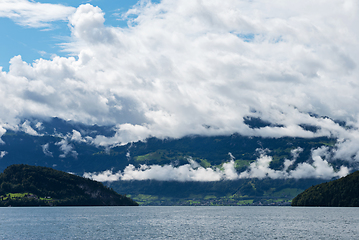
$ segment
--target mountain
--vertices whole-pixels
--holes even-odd
[[[247,136],[236,134],[217,136],[205,136],[191,135],[176,139],[168,138],[161,139],[153,137],[140,141],[128,143],[116,142],[118,129],[114,126],[106,126],[88,125],[58,118],[48,119],[24,119],[16,128],[7,128],[0,136],[0,172],[14,164],[23,164],[47,167],[81,176],[86,176],[104,182],[108,186],[123,194],[131,194],[132,198],[144,204],[178,204],[186,200],[186,204],[192,201],[208,204],[208,199],[215,199],[216,204],[223,204],[239,202],[244,203],[272,203],[276,201],[289,201],[302,191],[311,186],[338,177],[342,167],[355,170],[359,168],[359,162],[330,158],[330,154],[336,150],[338,139],[331,137],[315,137],[311,138],[283,137],[278,138]],[[258,129],[270,126],[279,127],[258,118],[247,118],[243,120],[251,129]],[[317,132],[317,127],[306,125],[301,127],[311,132]],[[317,151],[329,153],[312,158]],[[153,174],[156,169],[162,171]],[[325,167],[324,171],[320,171],[321,167]],[[325,176],[320,173],[330,173]]]
[[[338,139],[326,137],[306,138],[294,138],[290,137],[274,138],[253,137],[236,134],[225,136],[187,136],[177,139],[165,138],[167,139],[150,138],[132,143],[105,146],[95,143],[95,137],[110,138],[115,136],[114,126],[108,126],[86,125],[63,120],[58,118],[53,118],[45,121],[33,120],[27,120],[22,124],[31,127],[32,131],[24,131],[25,127],[18,129],[9,129],[1,136],[0,147],[0,171],[13,164],[25,164],[51,167],[58,170],[75,173],[81,175],[85,172],[98,172],[108,170],[121,171],[130,164],[138,168],[141,164],[156,165],[170,164],[177,166],[187,164],[190,157],[204,167],[220,166],[231,159],[229,152],[234,156],[237,172],[245,171],[251,163],[255,161],[260,155],[259,149],[265,150],[267,155],[272,157],[269,168],[276,170],[283,169],[285,159],[292,159],[292,150],[299,149],[300,153],[288,170],[293,169],[299,164],[310,160],[313,149],[324,147],[333,148]],[[254,128],[266,126],[257,119],[246,119],[249,126]],[[348,166],[355,163],[334,161],[330,163],[336,169],[343,165]]]
[[[294,198],[292,202],[292,206],[316,206],[339,207],[359,207],[359,170],[347,176],[333,181],[332,181],[313,186],[309,188]]]
[[[135,206],[139,204],[130,199],[117,193],[111,189],[107,188],[101,183],[71,174],[45,167],[32,166],[20,164],[22,165],[12,165],[6,168],[0,176],[0,191],[1,199],[0,206],[50,206]]]

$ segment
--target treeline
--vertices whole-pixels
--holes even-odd
[[[67,206],[77,206],[130,205],[138,205],[133,200],[117,193],[111,189],[106,187],[101,183],[71,174],[45,167],[39,167],[20,164],[8,166],[0,176],[0,193],[1,199],[0,206],[33,206],[44,205]],[[10,193],[30,193],[37,197],[18,197],[14,198],[8,197]]]
[[[340,207],[359,207],[359,170],[343,178],[314,186],[311,187],[306,190],[293,199],[292,206],[317,206]]]

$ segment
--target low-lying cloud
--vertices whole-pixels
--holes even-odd
[[[26,133],[33,136],[41,136],[41,134],[40,134],[30,126],[30,122],[27,120],[21,125],[21,129]]]
[[[49,151],[49,143],[42,145],[42,149],[44,154],[49,157],[53,157],[53,153]]]
[[[330,179],[334,177],[345,177],[349,172],[349,168],[342,166],[339,171],[335,171],[333,167],[329,164],[327,160],[323,159],[328,153],[328,147],[324,147],[313,150],[312,154],[313,164],[306,163],[308,162],[301,163],[293,170],[288,171],[288,169],[295,161],[298,156],[298,152],[302,149],[298,148],[292,151],[293,159],[291,160],[286,159],[284,162],[284,170],[274,170],[269,167],[272,157],[266,155],[263,151],[255,162],[251,163],[248,170],[239,174],[239,178],[257,178],[262,179],[267,177],[274,179],[283,179],[292,178],[296,179],[309,178],[313,178]]]
[[[4,128],[0,125],[0,140],[0,144],[4,144],[5,143],[1,138],[6,132],[6,129]]]
[[[73,145],[67,141],[66,137],[59,142],[55,143],[55,145],[59,146],[60,150],[64,153],[59,155],[60,158],[64,158],[70,155],[71,156],[75,158],[77,158],[78,153],[75,151]]]
[[[0,154],[0,159],[1,159],[7,154],[9,153],[5,151],[1,151]]]
[[[170,181],[177,181],[181,182],[192,181],[206,182],[209,181],[232,180],[236,179],[238,176],[234,174],[235,172],[234,165],[234,161],[229,162],[223,164],[223,171],[218,168],[207,168],[201,167],[198,163],[191,159],[189,159],[189,164],[182,165],[177,167],[170,165],[166,165],[162,166],[158,165],[142,165],[138,168],[131,164],[130,164],[121,172],[114,173],[110,170],[105,171],[101,173],[85,173],[84,176],[85,177],[93,179],[97,181],[107,181],[130,180],[147,180]]]
[[[226,180],[232,180],[248,178],[256,178],[261,179],[265,178],[278,179],[296,179],[311,178],[328,179],[346,176],[349,172],[348,168],[342,166],[339,171],[335,171],[333,167],[322,157],[327,154],[328,149],[325,147],[314,150],[312,154],[313,160],[313,164],[305,163],[301,163],[293,170],[287,170],[295,161],[301,149],[300,148],[292,150],[293,160],[285,159],[283,170],[274,170],[269,167],[272,157],[265,154],[265,151],[261,150],[260,156],[255,162],[251,163],[249,167],[246,171],[239,173],[236,172],[234,157],[229,153],[232,159],[228,162],[219,167],[204,168],[191,158],[188,159],[189,163],[187,164],[175,167],[171,165],[142,165],[137,168],[131,164],[126,167],[122,172],[113,173],[111,169],[100,173],[86,173],[82,176],[103,182],[107,181],[111,182],[113,181],[146,180],[169,181],[174,181],[185,182],[189,181],[200,182],[206,182]]]

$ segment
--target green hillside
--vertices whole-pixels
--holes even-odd
[[[319,206],[342,207],[359,207],[359,170],[345,177],[336,180],[310,187],[302,193],[295,197],[292,202],[292,206]]]
[[[101,183],[71,174],[45,167],[31,166],[22,164],[20,165],[12,165],[6,168],[0,175],[0,206],[123,206],[127,205],[134,206],[138,204],[131,199],[121,195],[106,187]]]

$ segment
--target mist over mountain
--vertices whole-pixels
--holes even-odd
[[[116,134],[116,126],[107,126],[87,125],[57,118],[52,118],[45,120],[25,120],[15,129],[7,129],[2,135],[2,144],[0,145],[1,157],[0,165],[2,169],[14,163],[23,163],[49,167],[82,175],[86,173],[88,177],[103,181],[124,180],[140,180],[203,181],[233,180],[243,178],[271,178],[275,179],[300,178],[318,178],[327,179],[345,176],[359,167],[355,160],[339,159],[336,155],[343,141],[332,137],[323,137],[303,138],[283,137],[277,138],[245,136],[238,134],[215,136],[206,136],[192,135],[177,139],[169,138],[160,139],[152,137],[141,141],[128,143],[114,142],[110,144],[104,144],[96,139],[113,139]],[[246,119],[247,124],[252,128],[263,128],[268,127],[258,119]]]
[[[1,137],[0,152],[0,171],[13,164],[25,164],[49,167],[104,182],[122,194],[129,194],[137,201],[143,204],[189,204],[181,202],[183,198],[193,199],[192,195],[201,196],[201,203],[208,204],[207,197],[212,196],[223,198],[229,194],[234,196],[239,202],[244,201],[261,202],[276,199],[283,195],[286,202],[311,185],[342,177],[358,169],[359,165],[355,160],[338,159],[336,155],[343,141],[333,137],[314,137],[310,138],[290,137],[265,137],[245,136],[238,134],[210,136],[191,135],[176,139],[172,138],[161,139],[153,137],[143,140],[129,143],[113,142],[116,135],[116,126],[106,126],[90,125],[54,118],[47,119],[25,119],[15,128],[6,129]],[[245,122],[251,128],[256,129],[265,128],[272,124],[257,118],[245,118]],[[143,194],[148,195],[154,194],[164,200],[149,201],[142,198]],[[176,188],[179,192],[173,195],[174,199],[167,200]],[[228,204],[235,200],[222,200],[221,204]],[[311,131],[317,131],[316,127],[306,126]]]

